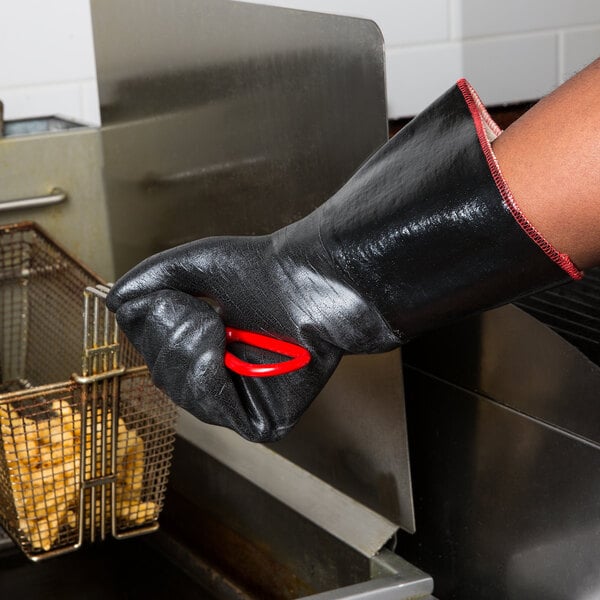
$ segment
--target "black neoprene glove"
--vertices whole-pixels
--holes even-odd
[[[489,142],[499,131],[466,81],[461,80],[373,155],[333,197],[305,218],[265,237],[208,237],[147,258],[117,282],[107,300],[109,308],[117,313],[118,324],[146,359],[155,382],[178,404],[201,420],[232,428],[251,441],[274,441],[290,430],[327,381],[343,354],[388,351],[422,332],[464,316],[581,276],[575,266],[543,239],[520,212],[498,168]],[[237,376],[224,367],[225,324],[297,343],[310,351],[312,361],[298,372],[264,378]],[[243,346],[241,357],[250,362],[265,361],[265,353]],[[219,314],[199,297],[209,297],[221,307]]]

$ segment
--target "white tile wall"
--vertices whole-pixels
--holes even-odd
[[[78,82],[72,83],[40,84],[33,84],[28,86],[8,87],[0,91],[0,98],[4,103],[6,119],[16,119],[34,116],[57,115],[73,119],[79,119],[82,115],[81,86]]]
[[[558,63],[557,59],[558,37],[556,33],[550,32],[469,40],[462,43],[462,65],[463,73],[476,87],[484,102],[491,105],[504,103],[507,98],[514,102],[525,101],[541,97],[554,89],[558,83]]]
[[[5,118],[11,119],[52,114],[60,114],[69,118],[94,123],[98,122],[98,102],[95,98],[95,109],[87,104],[90,85],[95,85],[95,68],[89,3],[85,0],[0,0],[0,11],[2,26],[0,37],[0,98],[5,104]]]
[[[62,0],[51,2],[44,0],[21,0],[10,2],[3,0],[3,24],[0,37],[1,77],[3,86],[17,86],[35,83],[43,84],[78,80],[92,77],[94,72],[94,61],[93,46],[91,42],[91,17],[88,3],[80,0]]]
[[[386,42],[389,117],[396,118],[414,115],[461,76],[468,77],[488,105],[534,99],[544,94],[600,55],[600,0],[399,0],[259,0],[265,4],[370,18],[380,26]],[[0,0],[3,27],[0,37],[0,99],[4,100],[6,117],[10,119],[47,114],[58,114],[92,124],[99,123],[90,11],[88,0]]]
[[[567,27],[600,23],[600,1],[596,0],[463,0],[458,7],[462,16],[462,36],[466,38],[554,29],[561,29]]]
[[[561,36],[560,40],[564,48],[562,55],[560,78],[561,82],[566,80],[579,70],[583,66],[588,64],[600,55],[600,25],[590,28],[578,28],[561,32]]]
[[[425,44],[412,47],[389,48],[386,53],[388,113],[391,117],[413,115],[419,112],[463,75],[461,43],[455,42],[433,45]]]
[[[91,124],[100,124],[101,119],[100,114],[98,95],[98,88],[96,79],[95,78],[80,84],[81,110],[80,117],[83,122]]]
[[[435,45],[425,44],[420,46],[392,48],[387,51],[387,65],[388,111],[390,115],[412,115],[417,113],[462,77],[467,77],[475,86],[484,101],[490,105],[505,103],[508,97],[513,102],[524,101],[541,97],[553,89],[557,82],[557,51],[558,39],[556,34],[542,34],[452,42]]]

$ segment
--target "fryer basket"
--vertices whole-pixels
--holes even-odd
[[[156,530],[164,499],[175,439],[176,408],[172,402],[152,384],[144,361],[118,329],[113,315],[104,306],[105,287],[100,279],[60,247],[32,222],[0,227],[0,524],[29,558],[39,560],[74,550],[86,542],[107,538],[108,533],[119,539]]]

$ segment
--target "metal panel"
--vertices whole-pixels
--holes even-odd
[[[415,536],[400,535],[397,552],[432,575],[436,584],[436,596],[446,600],[481,598],[488,600],[587,600],[600,597],[600,547],[597,542],[600,531],[600,476],[600,448],[499,404],[407,366],[406,372],[407,408],[415,494],[417,529]]]
[[[370,558],[377,554],[397,531],[397,526],[381,516],[265,446],[246,441],[232,431],[202,423],[184,411],[179,412],[179,435],[238,474],[247,479],[315,524],[363,555]]]
[[[600,367],[548,327],[514,306],[505,306],[432,333],[408,345],[404,352],[409,433],[415,492],[417,536],[400,536],[398,549],[404,556],[432,574],[436,582],[436,594],[445,600],[475,598],[494,600],[583,600],[600,597],[600,551],[597,540],[600,529],[600,426]]]
[[[119,274],[153,252],[204,235],[266,233],[302,216],[329,197],[374,149],[387,140],[383,40],[374,22],[221,0],[180,0],[168,3],[158,0],[94,0],[92,9],[109,208]]]
[[[260,234],[270,232],[310,212],[337,190],[352,173],[387,137],[383,41],[376,24],[364,20],[220,0],[91,0],[101,109],[105,188],[117,275],[152,253],[203,236],[226,234]],[[330,387],[307,414],[289,441],[275,448],[305,468],[406,529],[414,529],[399,353],[378,357],[355,357],[344,360]]]
[[[424,598],[425,594],[432,589],[432,582],[430,578],[425,575],[421,581],[406,580],[402,575],[396,575],[351,586],[344,588],[307,597],[303,600],[419,600]]]
[[[234,582],[242,589],[253,589],[252,598],[312,598],[313,594],[326,592],[325,598],[337,599],[380,598],[422,598],[431,592],[433,584],[432,578],[389,550],[383,550],[373,558],[368,558],[298,512],[286,502],[277,501],[271,493],[247,479],[248,471],[256,468],[255,459],[268,473],[272,469],[274,478],[289,476],[281,472],[273,458],[265,458],[271,451],[260,447],[250,450],[244,466],[242,456],[234,456],[236,445],[249,445],[243,441],[236,442],[233,436],[207,432],[205,425],[198,428],[211,437],[205,444],[211,453],[216,447],[215,442],[221,439],[227,447],[225,453],[234,460],[227,466],[186,439],[178,438],[162,530],[173,538],[175,545],[165,552],[180,565],[206,564],[219,565],[219,576],[211,578],[213,585],[223,580]],[[328,500],[322,493],[318,493],[314,503]],[[185,433],[194,437],[193,425]]]
[[[104,278],[112,278],[114,274],[110,237],[101,170],[102,155],[98,130],[89,128],[75,128],[60,132],[11,136],[0,138],[0,204],[5,207],[14,201],[50,195],[55,188],[61,188],[66,194],[66,200],[59,203],[46,205],[22,203],[2,212],[0,216],[0,224],[14,223],[26,220],[37,222],[56,240],[75,256]],[[9,122],[10,129],[19,129],[16,122]]]
[[[482,394],[528,415],[574,433],[600,444],[600,368],[576,348],[548,327],[514,306],[504,306],[424,336],[404,348],[406,362],[453,383]]]
[[[306,416],[288,436],[271,446],[278,452],[309,469],[312,473],[400,525],[407,531],[414,531],[413,507],[403,389],[403,382],[400,352],[396,351],[380,355],[345,357],[322,392],[309,409]]]
[[[594,362],[600,366],[600,267],[587,270],[583,279],[521,299],[517,305],[538,319],[546,324],[580,350]]]

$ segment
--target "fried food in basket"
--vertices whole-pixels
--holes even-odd
[[[65,400],[52,402],[52,417],[40,420],[24,417],[10,405],[0,405],[0,431],[20,530],[29,541],[33,549],[48,551],[59,541],[60,532],[64,527],[75,529],[79,526],[80,480],[82,421],[81,415]],[[116,464],[116,517],[138,526],[157,517],[158,509],[157,504],[142,501],[142,495],[145,455],[143,439],[133,430],[127,428],[123,419],[118,418]],[[109,409],[104,415],[99,409],[94,420],[88,408],[85,436],[85,480],[102,475],[101,447],[105,447],[105,475],[109,475],[111,466],[112,415]],[[91,522],[91,492],[86,492],[84,526],[89,529]],[[101,514],[102,494],[98,488],[95,494],[94,508],[97,524]],[[107,519],[111,516],[110,490],[105,494],[105,515]],[[96,465],[92,474],[91,452],[93,444],[96,449]],[[95,421],[95,445],[92,433]]]

